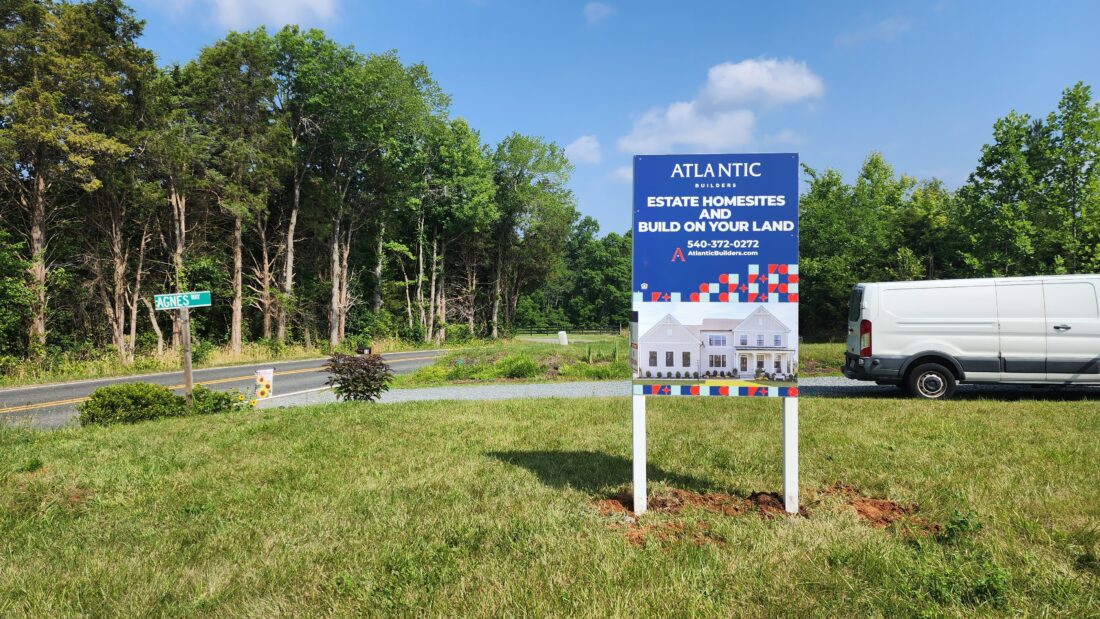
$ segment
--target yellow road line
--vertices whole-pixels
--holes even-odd
[[[43,408],[47,408],[72,404],[76,404],[86,401],[89,397],[78,397],[69,399],[0,408],[0,414],[12,413]],[[202,381],[194,383],[198,385],[213,385],[254,379],[254,375],[249,375]],[[279,371],[275,372],[275,376],[281,376],[309,372],[323,371],[325,366]],[[431,359],[439,358],[434,355],[399,359],[393,359],[393,363]],[[169,390],[183,389],[184,385],[167,386]]]

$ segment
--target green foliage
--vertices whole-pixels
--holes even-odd
[[[496,370],[499,376],[505,378],[514,379],[531,378],[537,375],[541,372],[541,368],[540,364],[530,357],[524,354],[508,355],[496,363]]]
[[[234,389],[223,391],[215,391],[201,385],[196,385],[192,392],[192,403],[189,413],[195,415],[203,415],[241,412],[251,409],[251,403],[238,390]]]
[[[96,389],[86,401],[78,405],[79,419],[81,425],[131,423],[160,418],[182,416],[188,413],[184,398],[177,396],[164,386],[138,382],[103,387]]]
[[[376,354],[350,355],[336,353],[331,356],[325,368],[330,374],[327,383],[338,397],[344,400],[375,401],[388,389],[395,374],[381,356]]]
[[[0,227],[0,358],[21,353],[24,348],[22,344],[24,339],[21,332],[29,315],[31,300],[31,292],[26,282],[26,273],[29,263],[21,258],[22,245],[10,242],[10,234]],[[0,362],[0,375],[4,374],[4,363]]]
[[[204,339],[193,344],[192,349],[192,364],[204,364],[217,349],[216,345],[209,341]]]

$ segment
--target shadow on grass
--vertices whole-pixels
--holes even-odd
[[[503,462],[530,470],[546,485],[556,488],[570,487],[591,494],[603,491],[630,483],[632,479],[632,463],[629,459],[600,452],[586,451],[506,451],[502,452],[489,452],[485,454]],[[646,471],[650,482],[664,482],[679,488],[701,491],[709,488],[707,481],[695,477],[666,471],[650,464]]]

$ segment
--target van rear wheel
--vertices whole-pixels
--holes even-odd
[[[949,399],[955,391],[957,383],[953,373],[946,367],[937,363],[925,363],[913,369],[907,374],[906,387],[912,396],[924,399]]]

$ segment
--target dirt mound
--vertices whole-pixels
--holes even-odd
[[[912,515],[915,510],[915,506],[903,506],[892,500],[861,497],[856,497],[850,503],[860,517],[873,526],[883,528]]]
[[[654,496],[650,502],[651,509],[659,512],[675,514],[689,507],[730,516],[739,515],[745,511],[745,503],[743,499],[722,493],[699,493],[691,491],[678,489],[673,489],[666,493],[661,493]]]
[[[754,506],[761,517],[769,519],[782,516],[790,516],[785,509],[785,503],[782,497],[778,493],[770,492],[755,492],[750,495],[746,501],[748,505]],[[804,516],[809,516],[808,512],[804,506],[800,506],[799,511],[799,515]]]

